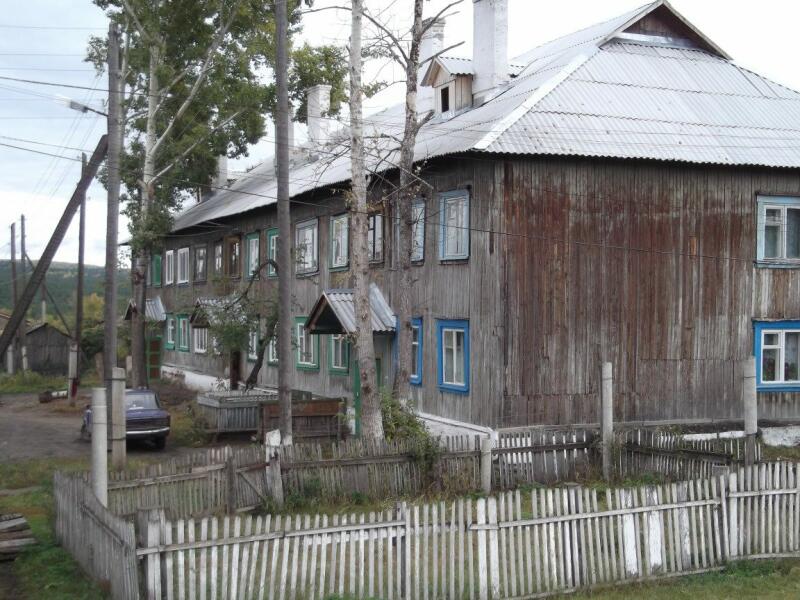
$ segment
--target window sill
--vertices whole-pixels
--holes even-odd
[[[207,281],[204,277],[203,279],[197,279],[193,280],[193,284],[196,285],[203,285],[207,283]]]
[[[269,366],[276,367],[280,364],[276,361],[267,361],[267,365]]]
[[[332,375],[339,376],[345,376],[349,375],[350,372],[348,368],[340,368],[330,367],[328,372]]]
[[[465,395],[469,394],[469,388],[466,386],[458,386],[440,383],[439,384],[439,390],[443,392]]]
[[[441,265],[459,265],[468,264],[469,260],[469,257],[465,257],[461,258],[440,258],[439,261]]]
[[[761,393],[780,392],[800,392],[800,383],[793,383],[789,384],[783,383],[777,384],[757,384],[757,392]]]
[[[169,350],[174,351],[175,349],[175,348],[174,344],[171,344],[165,343],[164,348],[165,350]]]
[[[200,355],[206,355],[207,352],[204,350],[195,350],[194,353]]]
[[[300,279],[313,277],[318,275],[319,274],[319,270],[312,270],[314,271],[310,271],[296,272],[296,278]]]
[[[350,267],[349,264],[348,265],[340,266],[329,266],[329,272],[343,272],[348,271]]]
[[[800,269],[800,260],[757,260],[755,263],[756,268],[767,269],[773,268],[776,269]]]
[[[419,387],[422,386],[422,382],[421,378],[417,380],[411,380],[409,381],[410,385]]]
[[[183,347],[179,347],[178,349],[180,352],[189,353],[189,349],[188,347],[184,348]]]
[[[308,371],[319,371],[319,365],[306,365],[296,364],[296,368],[297,370]]]

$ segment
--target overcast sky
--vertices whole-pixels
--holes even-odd
[[[0,143],[21,146],[75,159],[84,148],[89,154],[106,125],[104,119],[72,111],[55,100],[57,95],[70,96],[102,110],[106,77],[97,78],[92,68],[82,61],[89,35],[103,35],[108,26],[103,14],[88,0],[26,0],[0,16],[0,76],[21,78],[98,88],[102,91],[50,87],[0,80]],[[800,2],[793,0],[673,0],[672,5],[741,64],[794,89],[800,89],[796,27],[800,19]],[[35,154],[0,146],[0,257],[9,257],[10,224],[26,214],[28,253],[36,260],[46,244],[79,177],[79,162]],[[562,0],[550,3],[536,0],[509,0],[510,19],[509,52],[512,57],[548,40],[620,14],[641,5],[641,0]],[[105,213],[105,190],[95,183],[90,190],[87,214],[87,263],[102,265],[104,261]],[[345,43],[349,34],[349,14],[325,11],[306,15],[302,37],[314,43]],[[445,45],[465,42],[454,54],[471,55],[472,0],[465,0],[447,20]],[[398,28],[408,19],[411,0],[365,0],[371,11],[380,12]],[[56,257],[59,261],[77,261],[77,217]],[[398,84],[367,103],[368,112],[397,100],[403,89]],[[230,166],[233,170],[243,169],[270,151],[270,143],[262,143],[247,157]],[[389,68],[372,65],[365,80],[376,77],[390,81],[399,75]],[[428,0],[425,14],[434,14],[447,0]],[[342,0],[316,0],[315,8],[339,4]],[[126,233],[126,223],[121,223],[121,233]]]

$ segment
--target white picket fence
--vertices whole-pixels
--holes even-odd
[[[364,515],[235,516],[168,521],[160,510],[141,514],[137,555],[143,560],[146,598],[254,598],[276,600],[323,598],[332,594],[390,599],[511,598],[562,593],[599,584],[627,582],[720,569],[728,560],[799,554],[800,548],[800,480],[795,463],[775,463],[742,468],[716,478],[630,489],[597,490],[577,487],[538,489],[528,493],[512,492],[489,498],[410,506],[403,503],[392,510]]]

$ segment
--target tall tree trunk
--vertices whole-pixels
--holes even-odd
[[[157,137],[156,116],[160,94],[159,78],[157,72],[160,60],[160,49],[158,43],[154,42],[150,46],[149,67],[148,112],[145,139],[143,174],[141,183],[143,204],[141,218],[142,226],[147,227],[148,214],[154,202],[155,155]],[[134,296],[137,310],[132,315],[131,350],[133,366],[132,383],[134,387],[145,387],[147,382],[146,369],[146,321],[145,317],[146,299],[146,275],[151,249],[148,241],[140,249],[135,259]],[[174,266],[172,273],[177,274]]]
[[[377,389],[374,345],[369,295],[368,221],[365,156],[363,142],[362,85],[362,26],[363,0],[352,0],[350,52],[350,102],[351,154],[351,203],[353,230],[353,266],[355,277],[354,305],[356,320],[356,347],[360,374],[362,410],[361,418],[363,436],[370,438],[383,438],[383,428],[379,394]]]
[[[398,350],[398,370],[394,386],[397,397],[404,403],[410,398],[410,379],[412,360],[411,298],[412,282],[411,268],[413,247],[413,203],[419,187],[413,172],[414,152],[419,126],[417,120],[417,94],[420,44],[423,31],[423,0],[414,0],[414,18],[412,28],[411,44],[406,65],[406,88],[404,134],[400,149],[399,182],[399,189],[395,197],[395,218],[399,219],[398,266],[400,273],[399,296],[397,306],[398,334],[397,338]]]

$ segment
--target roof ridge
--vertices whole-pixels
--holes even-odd
[[[561,85],[571,75],[581,67],[587,63],[599,53],[599,48],[595,46],[588,51],[580,53],[571,59],[569,63],[535,89],[528,98],[506,116],[501,121],[472,146],[477,150],[485,150],[507,130],[532,109],[544,98]]]

